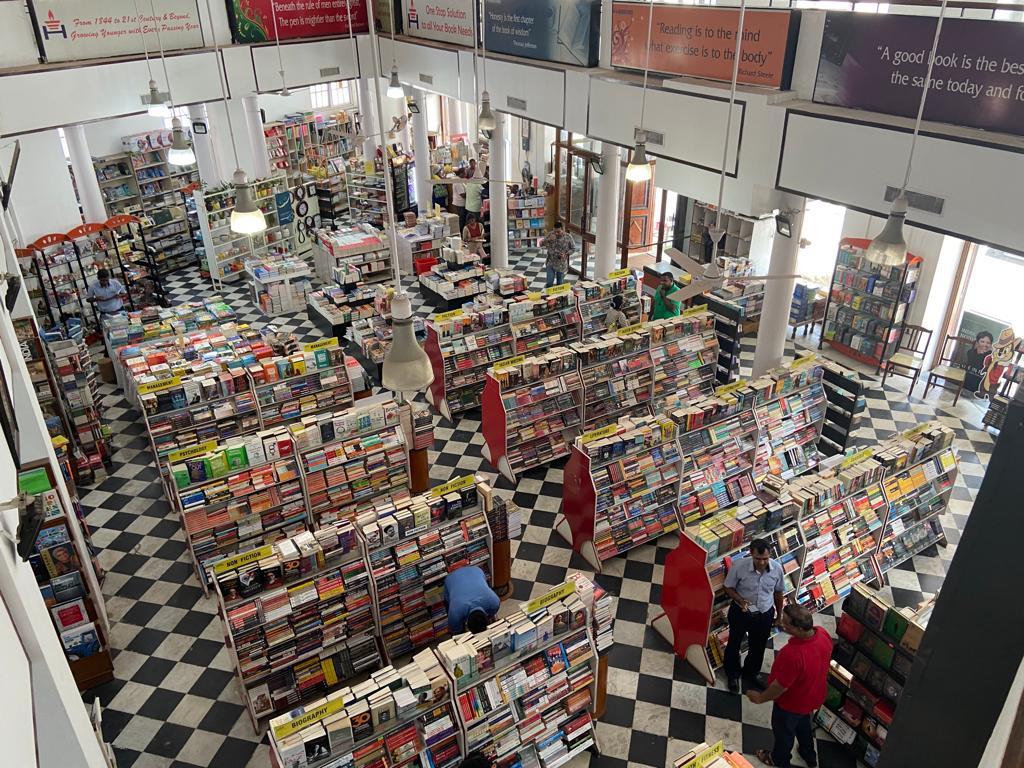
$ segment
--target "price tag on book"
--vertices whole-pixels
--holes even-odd
[[[525,359],[525,355],[520,355],[496,362],[492,367],[496,370],[511,367],[521,364]]]
[[[608,280],[618,279],[630,276],[632,270],[628,268],[613,271],[608,274]]]
[[[173,463],[196,457],[215,450],[219,443],[215,440],[211,440],[198,445],[174,451],[168,454],[167,461]]]
[[[570,580],[553,590],[540,597],[526,603],[521,606],[524,613],[528,614],[542,609],[574,593],[576,589],[576,585],[575,581]]]
[[[475,475],[468,475],[448,482],[442,485],[434,487],[430,491],[432,497],[437,498],[452,492],[458,491],[471,486],[475,484]]]
[[[543,295],[549,296],[558,295],[569,292],[571,289],[571,285],[567,283],[549,287],[543,290]]]
[[[463,315],[463,309],[457,309],[435,315],[434,320],[436,322],[443,322]]]
[[[715,389],[715,394],[719,396],[727,394],[741,389],[746,386],[748,382],[744,380],[738,380],[738,381],[723,385],[720,386]]]
[[[287,722],[277,726],[273,730],[274,738],[280,740],[336,713],[345,709],[345,701],[341,696],[330,701]]]
[[[219,574],[249,563],[256,562],[270,556],[274,553],[273,545],[266,545],[257,549],[248,551],[217,562],[212,565],[212,569],[215,574]]]
[[[871,457],[874,452],[874,448],[866,448],[844,459],[839,466],[842,468],[846,468],[866,459]]]
[[[628,326],[622,328],[617,331],[617,335],[621,337],[635,333],[643,329],[645,325],[644,323],[638,323]]]
[[[581,442],[585,444],[607,437],[615,435],[618,429],[617,425],[613,424],[599,429],[584,433],[580,437]]]
[[[315,342],[303,345],[304,352],[313,352],[324,349],[333,348],[337,348],[339,343],[337,337],[330,337],[332,338],[325,339]]]
[[[683,311],[681,314],[682,317],[688,317],[708,311],[708,306],[705,302],[705,304],[695,305]]]
[[[690,763],[688,765],[697,768],[704,768],[715,761],[723,755],[724,751],[724,741],[720,741],[705,750]]]
[[[139,384],[137,388],[139,394],[147,394],[167,390],[179,386],[181,382],[180,377],[175,376],[173,377]]]

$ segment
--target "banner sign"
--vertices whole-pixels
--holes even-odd
[[[155,51],[159,50],[157,27],[165,50],[175,50],[204,47],[196,0],[164,0],[155,14],[149,10],[143,10],[131,0],[94,0],[86,4],[78,0],[32,0],[38,25],[38,39],[41,45],[41,55],[49,62],[70,61]]]
[[[373,0],[373,14],[375,30],[379,33],[391,34],[393,24],[396,35],[402,32],[402,26],[400,22],[401,14],[399,13],[396,17],[395,11],[398,4],[398,0]],[[353,25],[355,26],[355,7],[353,4]],[[359,0],[352,0],[353,3]]]
[[[368,32],[367,8],[365,0],[230,0],[229,6],[233,40],[238,44],[327,36],[349,36],[349,15],[355,34]],[[274,13],[276,16],[277,38],[275,34]]]
[[[936,18],[930,17],[829,12],[826,17],[813,101],[907,117],[916,116],[935,32]],[[1024,136],[1024,25],[1006,22],[947,17],[943,25],[923,119]]]
[[[403,0],[404,26],[407,35],[472,47],[474,43],[475,0]]]
[[[594,67],[598,65],[601,0],[484,0],[484,32],[487,51],[584,67]]]
[[[671,5],[654,5],[650,39],[650,70],[667,74],[698,77],[729,82],[732,78],[739,13],[738,9]],[[800,12],[748,9],[745,14],[738,77],[739,83],[785,89],[789,87],[799,28]],[[612,6],[612,31],[611,52],[612,66],[641,70],[645,67],[647,34],[652,7],[649,3],[614,2]]]

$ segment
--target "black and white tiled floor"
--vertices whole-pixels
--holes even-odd
[[[213,599],[205,599],[192,572],[178,520],[162,494],[141,420],[119,393],[110,388],[105,403],[117,447],[112,475],[82,497],[107,578],[103,586],[111,618],[116,680],[85,695],[87,702],[98,696],[104,706],[104,737],[114,745],[119,768],[267,768],[269,751],[252,730],[226,650]],[[597,580],[618,596],[615,646],[611,652],[607,712],[598,729],[603,755],[589,758],[595,766],[668,765],[693,742],[724,740],[727,746],[748,753],[770,745],[769,706],[757,706],[724,690],[723,681],[708,689],[646,624],[657,610],[663,564],[675,541],[668,537],[609,563]],[[956,430],[962,465],[949,512],[942,518],[950,546],[933,548],[892,572],[886,596],[900,606],[913,606],[939,589],[993,449],[993,437],[982,428],[979,406],[963,400],[954,412],[949,396],[907,397],[905,379],[869,392],[867,416],[857,438],[866,444],[936,415]],[[497,484],[529,512],[520,541],[513,544],[514,600],[523,600],[561,582],[569,569],[590,570],[552,529],[561,498],[561,465],[529,472],[514,489],[503,479]],[[430,464],[432,480],[439,483],[470,470],[491,473],[480,455],[483,442],[478,418],[466,417],[451,425],[438,419]],[[179,301],[212,294],[212,288],[194,272],[171,278],[172,296]],[[223,294],[244,320],[260,324],[267,320],[251,307],[244,285],[228,288]],[[272,321],[309,341],[321,336],[303,314]],[[819,764],[832,768],[854,765],[848,753],[822,739]],[[542,259],[523,255],[516,266],[530,275],[536,288],[543,284]],[[754,353],[752,339],[744,341],[744,361],[748,367]],[[831,631],[836,623],[832,615],[820,615],[817,620]],[[416,311],[429,311],[412,288]]]

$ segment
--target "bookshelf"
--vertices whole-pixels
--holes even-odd
[[[517,355],[534,354],[549,347],[573,341],[579,337],[578,317],[575,298],[568,283],[546,289],[539,294],[529,294],[525,300],[514,301],[509,304],[509,318]]]
[[[819,451],[826,456],[830,456],[845,452],[852,442],[853,434],[860,426],[862,415],[866,408],[865,392],[867,388],[857,372],[830,359],[819,356],[815,362],[823,368],[822,382],[827,403],[821,435],[818,444]],[[814,353],[798,353],[798,359],[808,356]]]
[[[655,412],[674,408],[702,395],[710,394],[715,386],[716,361],[719,355],[718,339],[715,332],[716,320],[702,304],[686,310],[678,317],[649,321],[653,370],[652,403]]]
[[[377,639],[370,588],[370,579],[359,540],[350,522],[341,522],[321,527],[315,533],[303,531],[269,545],[212,563],[211,571],[226,642],[249,716],[257,733],[261,732],[262,724],[277,713],[290,710],[345,681],[378,667],[383,657]]]
[[[589,431],[613,423],[622,415],[644,415],[650,413],[654,375],[650,345],[651,329],[639,323],[587,342],[569,344],[577,359],[583,388],[582,416],[584,430]]]
[[[487,517],[492,502],[489,488],[474,476],[469,475],[434,488],[426,494],[396,501],[382,500],[356,518],[356,526],[365,548],[372,578],[374,598],[384,648],[388,658],[395,659],[446,637],[449,633],[444,585],[447,574],[464,566],[479,566],[490,583],[493,571],[492,562],[493,540]]]
[[[508,239],[509,247],[516,248],[530,248],[539,246],[545,234],[545,199],[544,195],[536,196],[519,195],[514,197],[509,197],[507,203]]]
[[[80,252],[67,234],[55,233],[40,237],[19,253],[21,271],[27,279],[36,281],[36,286],[29,286],[30,297],[42,299],[41,308],[45,310],[51,326],[65,326],[84,322],[94,326],[97,320],[97,312],[86,299],[89,280],[95,276],[95,265],[86,266],[82,261]]]
[[[595,570],[602,571],[602,562],[681,528],[678,510],[680,474],[680,458],[675,422],[660,416],[646,416],[636,418],[622,417],[614,424],[580,435],[573,444],[570,458],[564,470],[562,512],[556,520],[555,528],[587,561]]]
[[[386,236],[365,225],[357,225],[333,231],[318,230],[313,245],[314,263],[317,276],[325,283],[333,282],[343,290],[390,281],[393,276],[389,249]]]
[[[824,314],[824,291],[819,285],[803,280],[798,280],[795,284],[789,314],[788,323],[793,329],[791,338],[795,338],[797,329],[803,328],[803,336],[807,336],[808,328],[813,332],[815,325],[822,321]]]
[[[434,380],[426,392],[426,398],[433,408],[450,421],[454,421],[454,415],[479,407],[481,395],[485,384],[487,368],[497,362],[514,356],[514,341],[508,321],[508,309],[504,306],[495,306],[477,311],[454,310],[436,315],[428,322],[425,348],[434,372]]]
[[[841,242],[825,308],[825,316],[819,348],[825,343],[844,355],[865,364],[876,365],[876,371],[897,349],[910,308],[916,296],[918,280],[923,259],[908,253],[906,265],[886,267],[870,263],[863,254],[871,241],[857,238],[844,238]]]
[[[485,441],[483,455],[501,474],[514,482],[519,474],[568,455],[572,441],[580,431],[581,417],[579,410],[583,394],[581,377],[577,369],[575,355],[567,348],[548,350],[541,355],[529,356],[519,355],[497,363],[487,370],[482,401],[482,425]]]
[[[291,183],[301,182],[315,164],[313,149],[316,142],[316,130],[317,116],[310,112],[287,115],[280,121],[265,124],[263,128],[267,153],[272,167],[278,175],[282,175]]]
[[[250,294],[254,306],[265,315],[269,317],[295,313],[305,308],[307,294],[312,292],[311,278],[313,273],[306,261],[282,255],[244,261],[245,271],[250,281]]]
[[[266,428],[298,419],[307,415],[346,408],[353,403],[353,394],[347,371],[344,353],[339,347],[336,337],[305,345],[302,352],[265,359],[248,367],[247,371],[262,426]]]
[[[715,317],[715,331],[718,341],[719,351],[715,377],[720,384],[724,385],[730,383],[739,371],[739,362],[741,349],[740,340],[743,334],[743,312],[739,307],[714,296],[704,295],[699,299]]]
[[[805,367],[816,374],[806,377],[798,375],[778,378],[773,398],[753,406],[759,426],[759,442],[754,467],[754,480],[759,484],[767,474],[790,479],[813,469],[821,457],[816,447],[822,430],[826,401],[821,381],[821,369],[813,364],[813,359],[803,358],[807,362],[796,361],[789,369],[795,373],[797,367]]]
[[[573,291],[577,298],[581,322],[581,339],[585,340],[604,333],[608,330],[605,323],[605,317],[611,308],[611,302],[614,296],[619,295],[623,298],[622,312],[628,317],[625,325],[633,325],[642,321],[643,305],[640,297],[638,280],[631,270],[625,269],[611,272],[607,280],[579,280],[573,283]]]
[[[448,237],[439,249],[440,260],[418,275],[421,293],[433,306],[447,311],[456,308],[452,305],[460,305],[480,294],[487,294],[490,290],[489,282],[485,278],[485,269],[479,254],[466,249],[460,237]]]
[[[346,180],[350,217],[353,222],[366,223],[382,229],[386,212],[386,189],[383,171],[371,160],[360,164],[350,164],[346,169]]]
[[[895,608],[876,595],[858,584],[846,599],[839,619],[828,680],[825,704],[817,713],[816,720],[837,741],[847,747],[866,765],[873,766],[877,763],[904,688],[909,679],[915,656],[927,626],[932,606],[928,602],[916,611]]]
[[[721,214],[721,227],[726,231],[718,252],[720,260],[740,261],[749,263],[751,244],[767,224],[765,220],[757,219],[722,209]],[[703,264],[710,263],[714,246],[709,230],[717,226],[719,210],[715,205],[694,200],[692,210],[688,254],[691,259]],[[770,219],[770,224],[774,229],[774,220]]]
[[[335,169],[332,164],[323,178],[319,178],[316,182],[316,200],[322,225],[331,230],[335,230],[346,225],[349,217],[349,209],[348,190],[344,171]]]

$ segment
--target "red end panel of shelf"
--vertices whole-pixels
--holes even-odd
[[[685,535],[680,535],[679,545],[666,557],[661,595],[661,606],[672,627],[674,650],[681,657],[687,657],[689,648],[696,645],[703,654],[708,638],[714,594],[706,569],[706,551]]]
[[[445,397],[445,378],[444,361],[441,353],[439,336],[432,325],[428,324],[425,350],[431,365],[434,375],[433,381],[429,386],[435,410],[443,415],[440,404]]]
[[[496,470],[501,471],[501,461],[506,455],[507,435],[506,431],[507,415],[501,397],[500,384],[488,371],[481,401],[482,418],[482,430],[488,450],[490,463]]]
[[[591,457],[574,445],[563,472],[563,500],[562,513],[570,527],[572,535],[572,546],[575,551],[581,552],[584,544],[593,540],[595,525],[596,491],[591,473]]]

